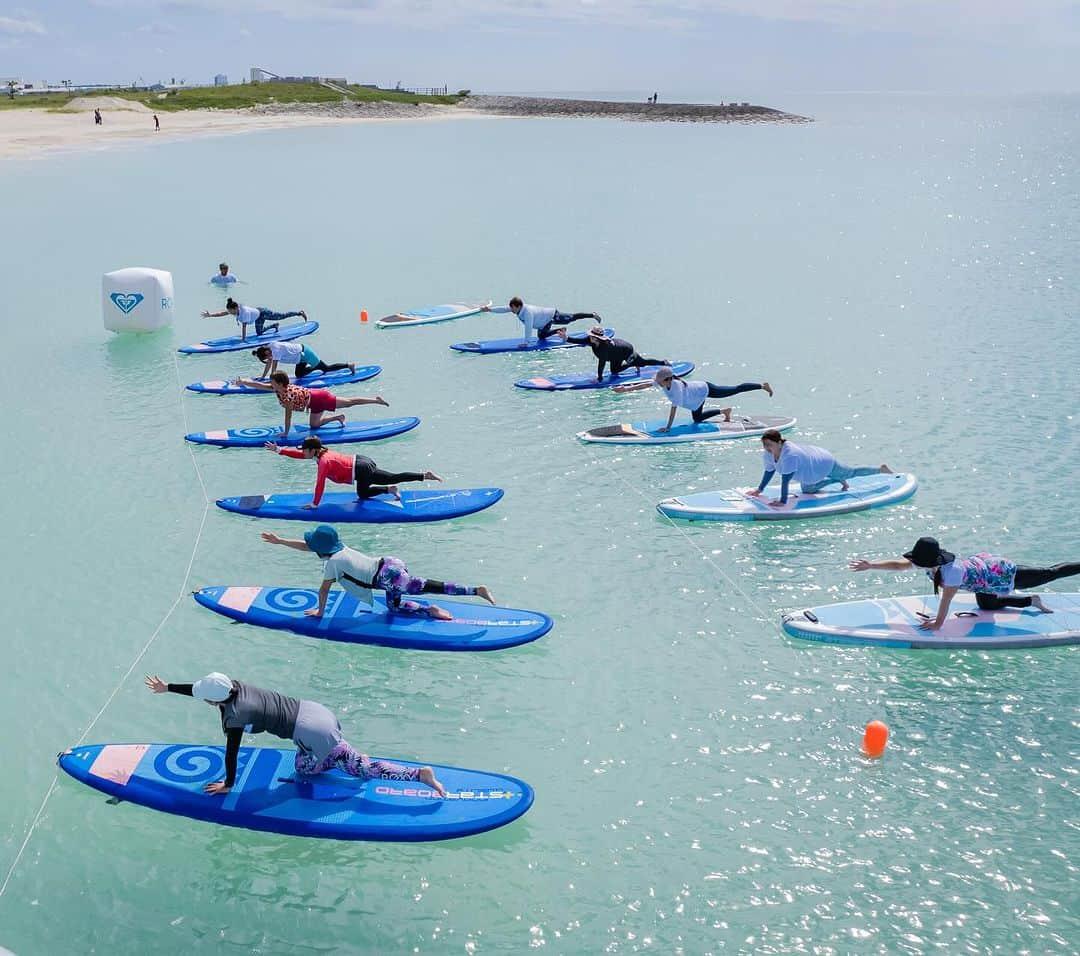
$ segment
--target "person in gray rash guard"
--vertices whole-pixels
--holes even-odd
[[[430,767],[405,767],[384,761],[374,760],[354,748],[343,738],[338,720],[330,710],[319,703],[293,698],[232,679],[216,671],[191,684],[169,684],[156,675],[145,677],[145,685],[155,694],[170,692],[193,697],[219,708],[222,728],[226,736],[225,780],[208,783],[204,789],[211,794],[227,794],[235,782],[238,755],[243,734],[267,732],[296,743],[295,769],[299,775],[311,776],[336,768],[352,776],[366,780],[374,778],[420,781],[444,798],[447,793]]]

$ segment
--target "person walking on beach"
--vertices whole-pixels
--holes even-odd
[[[432,471],[418,472],[387,472],[377,466],[373,459],[363,455],[347,455],[331,451],[325,447],[317,437],[310,436],[304,439],[299,449],[278,446],[272,442],[266,442],[263,447],[280,455],[296,459],[315,459],[317,463],[317,480],[312,502],[301,507],[305,509],[315,509],[323,497],[326,480],[341,484],[351,484],[355,482],[357,498],[362,500],[386,493],[400,501],[398,483],[405,482],[434,481],[441,482],[442,478]]]
[[[810,445],[800,445],[785,439],[778,430],[771,429],[763,433],[761,440],[764,447],[764,473],[758,487],[744,493],[749,497],[759,497],[778,469],[781,474],[781,498],[768,502],[770,506],[778,507],[787,503],[789,483],[793,478],[798,481],[803,494],[817,493],[830,484],[840,483],[842,490],[848,490],[848,479],[878,473],[893,474],[891,467],[885,464],[875,467],[848,467],[838,462],[831,452],[823,448]]]
[[[564,313],[553,307],[544,307],[525,304],[519,296],[510,299],[507,307],[498,307],[484,306],[480,311],[495,314],[513,313],[524,327],[524,339],[518,348],[528,348],[534,341],[541,341],[552,336],[558,336],[565,340],[567,333],[565,326],[572,322],[587,318],[602,321],[601,316],[594,312]]]
[[[267,325],[271,325],[273,333],[277,334],[281,322],[289,318],[299,316],[306,320],[308,316],[304,310],[281,312],[276,312],[264,307],[255,308],[242,305],[233,299],[228,297],[225,310],[217,312],[202,311],[202,317],[222,317],[226,315],[232,315],[241,327],[241,341],[246,341],[246,332],[248,325],[254,325],[257,337],[263,335]]]
[[[670,366],[670,361],[643,357],[638,353],[632,343],[622,339],[607,336],[603,328],[595,327],[588,331],[589,346],[598,360],[597,373],[597,382],[603,381],[605,364],[610,366],[610,374],[613,379],[623,370],[633,367],[639,370],[645,366]]]
[[[705,401],[710,398],[722,398],[755,390],[763,390],[772,398],[773,390],[768,382],[747,382],[734,386],[721,386],[705,381],[686,381],[676,378],[669,367],[662,367],[656,372],[653,380],[614,386],[613,391],[617,393],[625,393],[655,386],[663,391],[671,404],[667,425],[657,430],[662,433],[670,431],[679,408],[689,409],[694,423],[700,423],[717,416],[723,416],[723,421],[730,422],[732,407],[715,408],[708,411],[704,410]]]
[[[154,694],[174,693],[198,699],[218,708],[226,742],[223,779],[206,784],[204,789],[208,794],[221,795],[229,793],[236,780],[238,756],[244,733],[268,733],[296,744],[295,771],[300,776],[313,776],[335,769],[362,780],[383,779],[421,782],[444,798],[447,794],[431,767],[409,768],[385,761],[375,760],[357,750],[343,737],[339,720],[328,708],[316,702],[294,698],[233,679],[219,672],[213,672],[190,684],[167,683],[157,675],[145,675],[144,684]]]
[[[425,615],[435,620],[453,620],[453,615],[443,608],[410,600],[402,601],[402,596],[429,593],[453,596],[479,596],[494,606],[495,599],[485,585],[466,586],[413,576],[399,558],[391,556],[373,557],[348,547],[341,542],[337,530],[330,525],[322,524],[304,533],[303,540],[283,538],[272,532],[263,532],[261,536],[265,542],[314,553],[325,562],[317,607],[306,611],[306,616],[320,618],[324,613],[330,589],[335,583],[359,601],[370,606],[372,590],[383,590],[386,596],[388,610]]]
[[[155,131],[160,131],[160,123],[157,114],[153,114],[153,118],[155,126]]]
[[[223,262],[219,264],[219,273],[211,277],[210,282],[217,285],[226,285],[234,283],[238,281],[235,275],[230,274],[228,263]]]
[[[94,121],[95,125],[103,125],[103,120],[101,114],[100,109],[95,108],[93,112],[94,112]]]
[[[957,591],[973,592],[980,610],[994,611],[1006,608],[1021,608],[1034,607],[1043,613],[1053,613],[1039,595],[1017,595],[1015,591],[1036,588],[1060,578],[1080,575],[1080,562],[1068,562],[1046,567],[1020,566],[1008,558],[982,552],[962,558],[942,549],[934,537],[920,537],[912,549],[899,558],[874,560],[856,559],[849,563],[850,570],[858,572],[869,570],[907,570],[913,567],[924,570],[933,583],[935,594],[942,593],[936,618],[927,618],[920,626],[922,630],[936,631],[947,618],[950,605]]]
[[[260,346],[250,354],[264,362],[264,369],[259,378],[264,379],[277,370],[279,362],[295,366],[294,377],[298,379],[316,372],[327,373],[347,369],[353,374],[355,370],[355,363],[339,363],[328,365],[308,346],[296,342],[274,341],[266,345]]]
[[[326,413],[359,405],[374,404],[390,407],[381,396],[370,397],[339,397],[325,389],[311,389],[291,383],[287,372],[277,371],[270,376],[269,382],[240,378],[234,379],[234,384],[253,388],[263,391],[273,391],[285,412],[284,429],[277,437],[282,438],[287,436],[291,428],[293,413],[307,411],[309,415],[309,429],[314,430],[338,421],[344,426],[345,415],[339,414],[323,419]]]

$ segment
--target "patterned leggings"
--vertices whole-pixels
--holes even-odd
[[[476,595],[476,588],[463,586],[452,583],[422,578],[412,575],[402,561],[395,557],[389,556],[382,559],[381,566],[373,583],[374,588],[384,590],[388,607],[413,612],[421,610],[424,606],[414,601],[401,602],[402,594],[410,594],[431,593],[453,595]]]
[[[346,741],[341,741],[321,763],[311,754],[297,750],[295,761],[295,769],[298,774],[312,776],[337,768],[350,775],[365,780],[376,778],[413,781],[419,780],[419,768],[409,768],[383,761],[373,760],[367,755],[356,750]]]
[[[255,321],[255,331],[257,335],[263,335],[265,324],[278,324],[285,319],[293,317],[299,316],[300,312],[293,311],[281,313],[265,308],[260,308],[258,317]]]

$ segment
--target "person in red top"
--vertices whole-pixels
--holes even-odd
[[[275,392],[280,405],[285,409],[284,431],[276,437],[285,437],[290,430],[293,412],[309,411],[309,428],[313,430],[336,421],[344,424],[345,416],[340,414],[324,419],[323,414],[358,405],[373,404],[389,407],[389,403],[380,396],[370,397],[339,397],[325,389],[310,389],[291,383],[287,373],[278,371],[271,374],[269,382],[240,378],[234,379],[234,384]]]
[[[317,479],[312,503],[302,506],[305,510],[316,508],[322,499],[326,481],[342,484],[351,484],[355,481],[357,497],[362,500],[382,494],[389,494],[400,500],[397,482],[442,481],[441,477],[431,471],[391,473],[380,469],[372,459],[363,455],[345,455],[326,448],[317,437],[311,436],[304,439],[299,449],[278,446],[272,442],[266,442],[264,447],[282,456],[298,459],[315,459],[317,463]]]

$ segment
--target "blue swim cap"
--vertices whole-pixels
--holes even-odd
[[[304,532],[304,540],[312,551],[321,556],[330,556],[342,550],[345,546],[340,542],[338,534],[335,528],[326,524],[322,524],[310,531]]]

